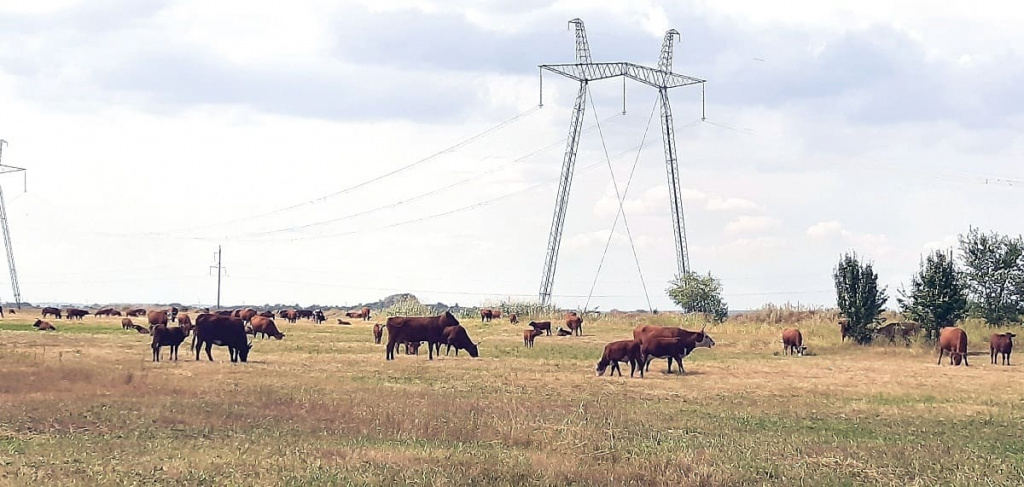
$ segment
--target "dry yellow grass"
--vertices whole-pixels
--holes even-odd
[[[718,345],[712,350],[699,349],[686,361],[686,376],[664,374],[665,361],[655,361],[646,379],[594,377],[593,369],[605,342],[628,337],[636,323],[677,324],[679,317],[624,315],[585,324],[586,337],[539,337],[534,349],[522,348],[521,325],[463,320],[474,340],[482,340],[481,358],[406,356],[385,363],[383,346],[372,345],[371,322],[346,326],[280,325],[288,335],[284,341],[257,340],[249,364],[230,364],[225,348],[215,347],[215,362],[199,361],[183,347],[180,362],[151,363],[147,336],[120,330],[119,320],[88,317],[81,325],[58,321],[58,333],[36,332],[18,319],[0,322],[0,483],[7,485],[406,485],[858,485],[1024,485],[1024,370],[989,365],[986,337],[992,331],[970,323],[972,367],[935,366],[936,355],[927,346],[841,346],[835,324],[811,315],[800,325],[813,357],[782,357],[779,334],[784,325],[739,321],[708,328]]]

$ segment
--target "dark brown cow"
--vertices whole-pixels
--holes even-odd
[[[493,310],[492,310],[488,308],[485,308],[480,310],[481,320],[482,322],[486,322],[491,320],[493,317]]]
[[[299,316],[296,310],[290,309],[283,312],[283,317],[287,322],[291,323],[295,323]]]
[[[214,313],[218,316],[230,317],[234,317],[233,316],[235,312],[234,310],[219,310]]]
[[[314,311],[313,318],[315,324],[321,324],[325,322],[326,318],[322,310],[318,309]]]
[[[375,323],[373,329],[374,344],[381,344],[383,335],[384,327],[382,327],[380,323]]]
[[[371,309],[368,307],[362,307],[360,311],[362,315],[363,316],[361,316],[364,321],[369,321],[371,317]]]
[[[8,312],[8,314],[17,314],[15,309],[9,309]]]
[[[802,357],[806,349],[803,345],[803,339],[800,330],[796,328],[785,328],[782,333],[782,342],[784,346],[784,355],[789,354],[789,355],[796,354]]]
[[[939,343],[938,342],[939,352],[938,361],[937,365],[941,365],[943,354],[948,351],[950,358],[950,365],[960,365],[961,359],[965,366],[969,366],[967,359],[967,351],[968,339],[965,331],[956,327],[945,327],[940,330]]]
[[[93,313],[93,315],[98,317],[103,316],[113,316],[115,311],[113,308],[109,307],[105,308],[103,308],[98,310]]]
[[[262,334],[264,339],[269,336],[279,340],[284,338],[285,334],[280,332],[276,327],[274,320],[270,318],[256,316],[252,318],[251,324],[252,334],[255,336]]]
[[[253,317],[257,316],[257,311],[251,308],[247,308],[240,311],[238,317],[242,319],[244,323],[250,323]]]
[[[530,328],[523,331],[524,346],[530,348],[534,347],[534,341],[536,337],[540,336],[543,332],[534,328]]]
[[[551,336],[552,332],[551,331],[551,322],[547,321],[537,322],[532,321],[527,325],[534,329],[540,331],[546,331],[547,336]]]
[[[890,324],[877,328],[873,332],[876,336],[886,338],[888,339],[888,343],[893,343],[897,335],[897,332],[900,327],[900,323],[890,323]]]
[[[147,310],[142,308],[136,308],[138,309],[133,309],[127,312],[127,316],[130,317],[141,317],[146,315],[147,314]]]
[[[909,345],[911,337],[915,337],[919,334],[922,329],[922,325],[918,323],[914,322],[901,322],[898,330],[901,338]]]
[[[152,310],[147,312],[147,318],[149,325],[151,329],[155,326],[160,325],[168,325],[169,322],[168,313],[166,310]]]
[[[69,319],[76,319],[81,321],[85,316],[90,314],[90,311],[74,308],[68,308],[65,312],[65,316]]]
[[[213,345],[226,346],[229,350],[231,362],[246,362],[252,345],[247,336],[244,323],[239,319],[235,318],[204,313],[197,316],[193,345],[196,355],[196,361],[200,359],[200,352],[204,345],[209,360],[213,362],[211,350]]]
[[[442,315],[429,317],[405,317],[397,316],[388,318],[386,325],[388,332],[388,338],[386,354],[386,360],[394,360],[394,350],[397,344],[403,342],[417,342],[424,341],[428,342],[429,360],[433,360],[433,349],[446,341],[444,334],[444,327],[460,325],[458,321],[449,311],[445,311]]]
[[[502,314],[501,310],[499,309],[492,309],[492,316],[491,314],[492,319],[500,319]]]
[[[582,336],[582,329],[583,319],[574,312],[569,314],[566,318],[566,328],[572,331],[574,335]]]
[[[345,312],[345,316],[349,318],[361,318],[363,314],[362,315],[362,311],[347,311],[349,312]]]
[[[129,318],[123,318],[121,322],[123,329],[127,330],[128,329],[132,328],[132,330],[135,326],[131,319]]]
[[[173,357],[176,362],[178,357],[178,349],[181,344],[189,334],[187,330],[179,326],[169,327],[165,325],[157,325],[151,330],[152,338],[151,348],[152,348],[154,362],[159,362],[160,358],[160,349],[164,346],[170,347],[169,357]]]
[[[62,319],[62,313],[60,309],[52,307],[44,307],[41,311],[42,317],[45,318],[49,315],[53,316],[57,319]]]
[[[560,336],[571,336],[573,332],[569,330],[565,329],[561,327],[558,327],[557,331],[557,335]]]
[[[850,320],[847,318],[840,318],[837,322],[840,328],[841,334],[841,341],[844,342],[849,337],[850,325]]]
[[[611,375],[613,376],[617,370],[621,378],[622,374],[618,361],[625,361],[629,362],[631,369],[630,377],[634,377],[635,370],[639,365],[640,373],[640,377],[644,378],[644,368],[642,364],[641,343],[636,340],[623,340],[609,343],[605,346],[602,358],[598,363],[596,367],[596,372],[597,376],[603,376],[609,364],[612,366]]]
[[[990,348],[991,364],[997,364],[997,356],[1001,355],[1002,359],[1002,365],[1010,366],[1010,356],[1012,352],[1013,346],[1012,340],[1016,334],[1007,332],[1003,334],[993,334],[990,338]]]
[[[271,311],[263,311],[258,314],[258,316],[269,318],[274,318],[275,314]]]
[[[705,347],[710,348],[715,345],[713,339],[704,332],[705,326],[698,333],[674,327],[663,327],[651,325],[638,325],[633,332],[634,340],[640,342],[645,367],[648,371],[652,357],[667,357],[669,373],[671,369],[671,361],[675,358],[682,371],[682,359],[697,347]],[[673,342],[659,342],[666,339],[679,339]],[[660,355],[664,352],[668,355]]]
[[[352,323],[348,321],[343,320],[339,318],[337,320],[337,324],[340,325],[351,325]]]
[[[509,318],[510,324],[514,324],[512,325],[518,324],[519,320],[518,319],[517,313],[510,313]]]
[[[313,319],[314,313],[312,310],[307,310],[303,309],[301,310],[297,310],[297,316],[300,318],[309,319]]]
[[[41,331],[56,331],[56,328],[49,322],[37,319],[32,326],[36,328]]]
[[[445,327],[443,333],[446,346],[446,356],[454,346],[457,356],[460,349],[467,351],[471,357],[478,358],[478,343],[473,343],[469,337],[464,327],[460,325]],[[440,351],[438,345],[438,353]]]

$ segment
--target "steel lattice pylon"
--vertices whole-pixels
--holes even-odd
[[[3,195],[2,188],[0,188],[0,227],[2,230],[9,268],[14,300],[18,309],[21,309],[21,299],[20,288],[15,263],[6,210],[6,206]],[[0,174],[12,172],[22,172],[26,171],[24,168],[2,165],[2,155],[3,147],[8,143],[4,140],[0,139]]]
[[[567,206],[578,147],[589,82],[618,77],[624,77],[657,88],[659,93],[660,114],[670,199],[670,204],[678,271],[681,276],[690,269],[689,262],[673,119],[667,89],[682,86],[703,84],[706,80],[672,73],[673,42],[681,36],[674,28],[666,33],[662,46],[657,69],[628,62],[593,63],[583,21],[577,18],[568,22],[575,27],[576,47],[576,64],[541,65],[541,90],[543,86],[542,77],[543,71],[550,71],[577,81],[580,85],[573,111],[550,231],[539,295],[542,305],[550,303]],[[541,105],[543,105],[543,92],[541,91]]]

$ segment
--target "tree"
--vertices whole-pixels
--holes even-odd
[[[870,262],[861,264],[855,252],[843,255],[833,273],[836,288],[837,304],[841,312],[849,321],[848,336],[861,344],[869,344],[872,339],[872,331],[871,324],[876,323],[888,299],[885,288],[878,289],[877,277]]]
[[[971,228],[967,234],[959,236],[960,249],[970,301],[970,310],[973,315],[983,318],[990,324],[999,325],[1011,321],[1017,321],[1024,301],[1024,240],[1020,236],[1013,238],[993,232],[983,234],[976,228]]]
[[[717,322],[723,322],[728,316],[728,305],[722,298],[722,289],[721,282],[709,273],[705,276],[692,272],[687,272],[682,276],[677,276],[670,282],[670,286],[666,291],[669,297],[685,312],[698,312],[708,314]]]
[[[951,326],[966,316],[968,305],[966,285],[963,275],[956,267],[952,250],[947,252],[936,251],[926,257],[920,264],[920,271],[912,277],[909,292],[900,288],[898,299],[902,314],[924,326],[927,340],[936,340],[942,327]]]

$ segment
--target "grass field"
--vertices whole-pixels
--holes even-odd
[[[25,318],[0,321],[0,485],[766,485],[1024,485],[1024,369],[989,365],[986,328],[969,324],[971,367],[936,366],[936,354],[924,345],[862,347],[839,343],[837,326],[821,318],[799,323],[813,356],[783,357],[778,337],[783,326],[739,321],[708,327],[718,346],[695,351],[686,361],[687,375],[666,375],[664,360],[655,361],[646,379],[614,378],[593,376],[604,343],[629,337],[635,323],[678,324],[678,316],[607,318],[584,325],[585,337],[540,337],[534,349],[522,348],[521,326],[463,320],[473,340],[481,340],[481,358],[406,356],[385,363],[383,346],[372,344],[370,325],[280,325],[288,336],[283,341],[257,340],[248,364],[230,364],[226,348],[214,347],[215,362],[197,361],[183,346],[180,361],[152,363],[148,336],[120,330],[119,320],[88,317],[80,325],[55,320],[59,332],[34,332]]]

